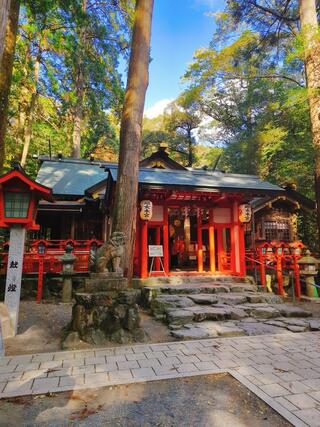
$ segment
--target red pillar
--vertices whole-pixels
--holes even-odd
[[[244,231],[244,227],[240,224],[239,219],[239,206],[238,201],[233,201],[233,217],[234,239],[235,261],[235,270],[236,274],[241,276],[245,276],[246,272],[245,259],[245,250]]]
[[[301,298],[301,292],[300,277],[298,261],[298,259],[297,255],[294,254],[293,257],[293,261],[294,279],[295,295],[297,298]]]
[[[156,228],[155,243],[156,245],[160,245],[161,244],[160,231],[160,226],[157,226]],[[155,269],[156,271],[160,271],[160,261],[159,257],[156,257],[155,262]]]
[[[201,211],[202,210],[198,209],[197,214],[197,234],[198,254],[198,272],[201,273],[203,272],[203,253],[202,234],[202,224]]]
[[[245,236],[244,229],[245,229],[243,224],[239,223],[239,241],[240,261],[240,274],[242,277],[246,275],[246,269],[245,250]]]
[[[209,253],[210,267],[210,271],[211,273],[215,273],[216,269],[215,260],[215,249],[214,234],[213,215],[213,211],[214,210],[210,209],[209,228]]]
[[[148,246],[147,248],[148,242],[148,225],[147,221],[142,221],[141,224],[141,247],[140,251],[141,261],[141,278],[147,278],[148,276]]]
[[[166,274],[169,274],[169,237],[168,216],[168,210],[167,206],[164,206],[163,211],[163,216],[164,221],[163,226],[163,252],[164,256],[163,261],[164,267]]]
[[[217,234],[218,258],[218,271],[221,272],[223,271],[222,263],[222,259],[224,256],[225,255],[223,243],[223,232],[222,228],[219,227],[217,230]]]

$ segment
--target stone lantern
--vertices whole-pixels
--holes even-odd
[[[306,286],[306,292],[308,297],[318,297],[318,293],[317,288],[313,285],[315,285],[314,277],[318,274],[318,265],[320,262],[319,260],[311,256],[311,252],[307,249],[305,256],[301,257],[298,261],[300,268],[300,275],[305,278]]]
[[[62,302],[66,303],[71,302],[72,298],[72,277],[74,273],[74,264],[77,258],[72,252],[73,248],[70,244],[67,244],[65,248],[65,253],[59,258],[62,262],[62,275],[63,279],[62,298]]]

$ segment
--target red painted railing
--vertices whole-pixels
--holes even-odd
[[[23,273],[39,273],[39,260],[42,259],[44,268],[43,269],[44,273],[59,273],[62,269],[62,264],[60,258],[64,253],[66,245],[69,244],[74,248],[73,252],[77,259],[74,266],[74,270],[77,272],[87,272],[89,269],[89,264],[90,252],[101,246],[102,242],[96,239],[86,240],[74,240],[70,239],[66,240],[47,240],[42,239],[29,242],[26,248],[24,256],[23,269]],[[4,243],[2,249],[4,250],[0,254],[0,273],[5,274],[6,272],[8,256],[9,242]]]

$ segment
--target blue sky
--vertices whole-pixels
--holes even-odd
[[[215,12],[223,9],[224,5],[224,0],[154,0],[154,7],[151,46],[151,53],[152,61],[150,65],[150,80],[146,98],[145,111],[150,113],[150,108],[156,106],[152,109],[153,114],[170,99],[174,99],[182,89],[181,81],[180,80],[186,70],[188,65],[192,60],[194,51],[201,47],[207,47],[212,37],[215,26],[215,22],[214,18],[206,15],[207,12]]]

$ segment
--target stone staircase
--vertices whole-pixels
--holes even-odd
[[[189,339],[210,338],[221,336],[254,335],[273,333],[302,332],[308,330],[320,330],[320,319],[309,319],[313,315],[308,311],[289,303],[285,304],[280,296],[263,292],[249,279],[227,276],[205,277],[188,277],[150,278],[155,280],[146,284],[141,290],[141,298],[143,306],[150,309],[156,319],[164,321],[169,327],[173,336],[179,339]]]

